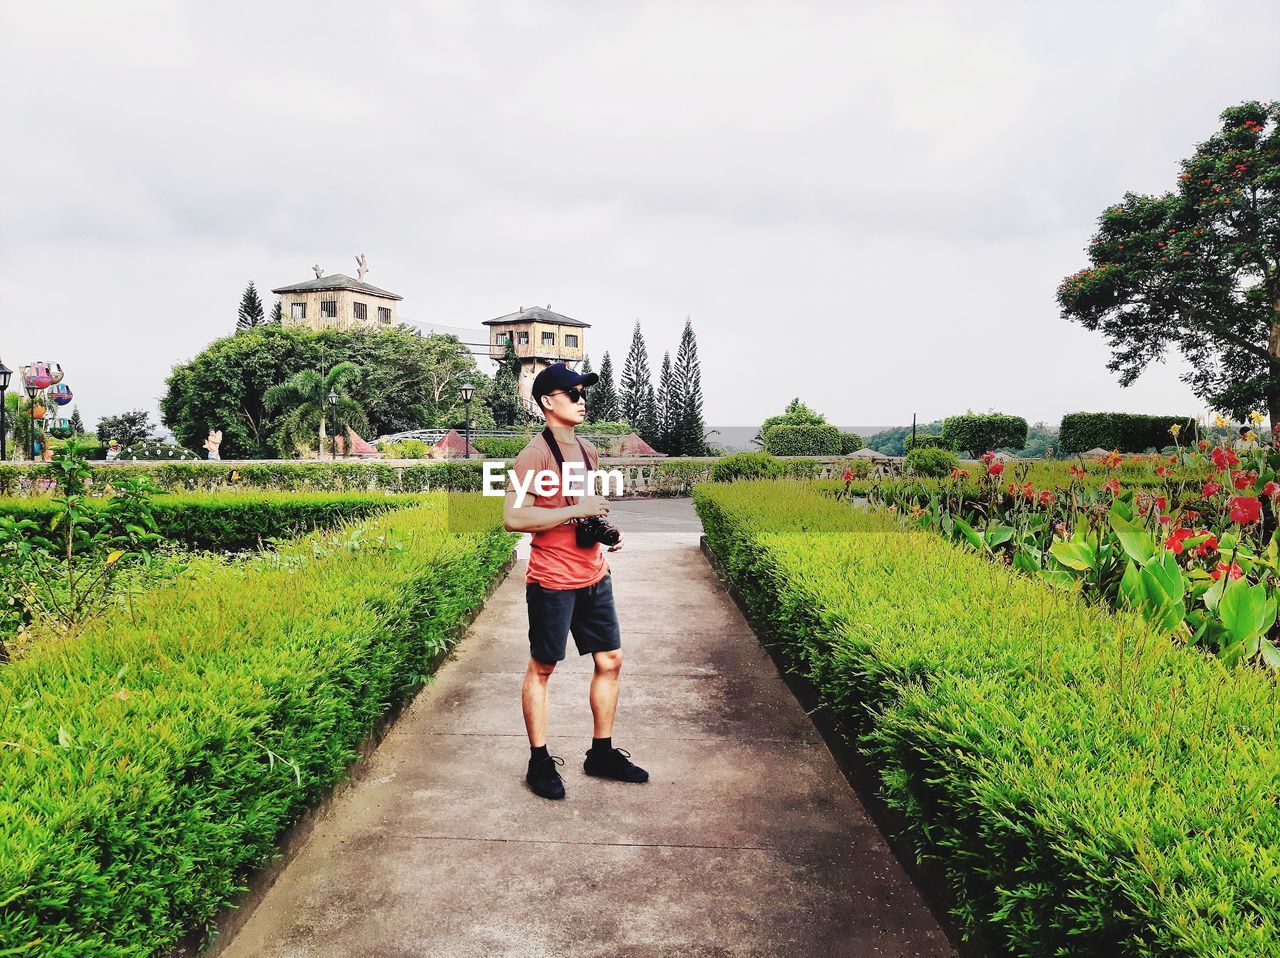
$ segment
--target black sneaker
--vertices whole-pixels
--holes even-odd
[[[562,799],[566,796],[563,782],[556,765],[563,766],[564,762],[562,758],[555,756],[549,756],[545,758],[531,757],[526,778],[527,783],[538,796],[551,799]]]
[[[629,761],[630,753],[623,749],[611,748],[606,751],[591,749],[587,751],[583,770],[589,775],[610,778],[626,782],[641,783],[647,781],[649,777],[648,772]]]

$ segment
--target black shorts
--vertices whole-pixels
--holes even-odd
[[[553,663],[565,659],[568,634],[572,632],[579,655],[621,649],[620,630],[614,604],[610,572],[605,577],[595,584],[575,589],[552,590],[534,582],[526,582],[531,657],[545,663]]]

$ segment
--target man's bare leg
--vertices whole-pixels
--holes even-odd
[[[619,677],[623,655],[622,648],[607,652],[592,652],[595,665],[594,673],[590,684],[589,697],[594,723],[593,738],[611,738],[619,691]]]
[[[530,745],[535,748],[545,745],[548,708],[548,680],[555,668],[555,663],[544,663],[531,657],[529,661],[522,689],[522,708]]]

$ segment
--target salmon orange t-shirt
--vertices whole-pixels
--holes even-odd
[[[586,548],[577,546],[575,522],[565,522],[550,529],[532,533],[531,551],[525,581],[538,583],[548,589],[563,590],[586,587],[602,580],[609,571],[601,545],[597,542]],[[526,482],[528,473],[546,470],[559,475],[559,468],[551,449],[540,433],[518,454],[512,469],[522,485]],[[560,443],[559,448],[565,463],[584,462],[580,441],[587,451],[586,470],[596,470],[599,466],[599,453],[589,441],[575,439],[570,444]],[[578,497],[568,498],[558,490],[551,496],[539,496],[530,485],[523,504],[547,508],[561,508],[578,501]]]

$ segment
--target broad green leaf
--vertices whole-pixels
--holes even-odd
[[[967,522],[958,516],[953,517],[954,526],[959,529],[973,547],[980,550],[984,550],[984,542],[980,534],[975,531]]]
[[[1265,584],[1251,585],[1245,577],[1230,582],[1219,601],[1217,611],[1224,626],[1235,641],[1244,642],[1259,635],[1264,630],[1268,604]],[[1274,619],[1274,607],[1270,613]]]
[[[988,546],[993,548],[1009,540],[1013,535],[1014,531],[1012,527],[1003,524],[996,525],[986,531],[985,539]]]
[[[1155,554],[1155,544],[1151,535],[1145,528],[1121,517],[1113,509],[1110,519],[1111,526],[1125,551],[1129,557],[1140,564],[1145,564]]]
[[[1068,567],[1080,571],[1088,571],[1093,569],[1097,560],[1097,552],[1092,543],[1086,540],[1078,540],[1074,539],[1066,542],[1056,542],[1050,547],[1050,552],[1059,562]]]

